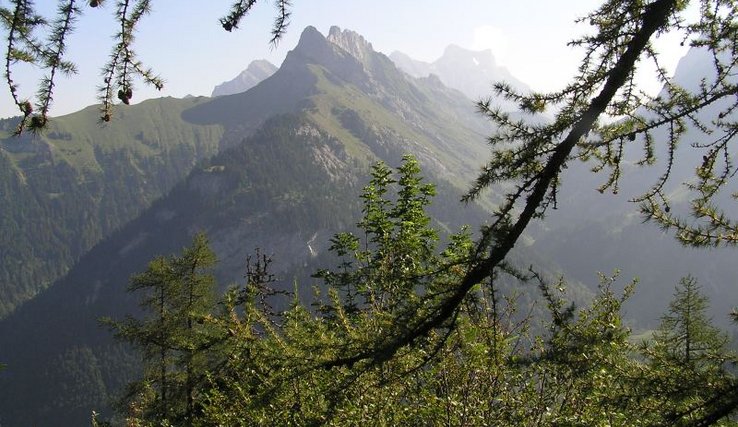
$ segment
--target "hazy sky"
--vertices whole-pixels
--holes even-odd
[[[586,26],[573,24],[574,19],[596,7],[599,2],[594,0],[422,0],[295,0],[289,32],[275,49],[268,44],[274,13],[273,1],[262,0],[236,31],[224,32],[217,20],[228,11],[231,0],[154,0],[152,14],[144,18],[137,34],[136,50],[144,64],[154,68],[166,81],[161,93],[137,83],[132,103],[159,96],[210,95],[214,86],[236,76],[253,60],[264,58],[278,66],[295,45],[303,28],[311,24],[325,35],[332,24],[353,30],[363,35],[378,51],[388,54],[397,49],[417,59],[431,61],[440,56],[447,45],[452,44],[474,49],[492,49],[498,63],[507,67],[516,77],[538,90],[552,90],[560,87],[575,70],[581,52],[566,46],[567,41],[587,30]],[[70,58],[78,64],[79,74],[59,80],[51,115],[61,115],[73,112],[96,102],[96,88],[101,82],[99,71],[107,57],[116,25],[112,17],[114,1],[108,0],[104,8],[91,9],[85,5],[77,29],[69,43]],[[37,74],[31,69],[18,69],[17,76],[21,94],[27,97],[35,92]],[[18,114],[4,85],[0,97],[0,118]],[[663,63],[671,69],[685,52],[672,39]],[[36,1],[36,5],[53,12],[54,0]]]

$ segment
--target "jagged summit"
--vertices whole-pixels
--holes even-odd
[[[332,26],[329,31],[329,34],[327,40],[343,49],[363,63],[367,58],[368,55],[374,51],[372,44],[365,40],[363,36],[353,31],[347,29],[343,30],[337,26]]]
[[[308,26],[303,31],[296,47],[288,53],[282,68],[291,68],[295,66],[301,67],[307,63],[319,64],[328,66],[341,64],[341,67],[345,67],[350,63],[358,63],[358,59],[344,49],[329,40],[313,26]]]
[[[312,25],[303,30],[296,46],[288,53],[281,67],[271,76],[247,92],[237,96],[221,97],[185,113],[184,118],[189,121],[204,124],[227,123],[239,132],[255,131],[264,120],[274,115],[301,111],[307,106],[316,107],[319,113],[331,116],[342,109],[356,109],[353,105],[330,105],[342,102],[344,96],[334,97],[337,93],[359,92],[363,98],[368,99],[377,107],[391,112],[390,116],[404,121],[406,125],[427,127],[426,120],[428,115],[427,106],[433,104],[452,105],[455,112],[465,112],[457,118],[473,128],[481,125],[475,119],[472,103],[443,83],[443,77],[415,79],[403,72],[383,53],[375,51],[372,46],[364,37],[353,31],[332,26],[326,37]],[[486,123],[479,130],[482,134],[487,132]],[[236,143],[240,140],[235,136],[230,141]],[[356,93],[348,99],[357,97]]]
[[[309,98],[320,91],[316,86],[322,75],[330,76],[332,82],[337,83],[351,84],[368,93],[377,91],[373,76],[374,62],[384,62],[394,69],[394,65],[386,57],[371,50],[371,45],[364,41],[362,47],[349,52],[350,40],[364,40],[359,35],[348,31],[333,30],[335,42],[328,39],[313,26],[307,26],[302,32],[296,46],[288,52],[280,68],[270,76],[246,92],[235,96],[221,97],[185,112],[185,120],[203,124],[227,123],[242,131],[257,129],[264,120],[276,114],[290,113],[313,101]],[[364,62],[355,55],[362,51]],[[380,56],[384,58],[377,61],[369,58]],[[401,77],[402,73],[395,69],[395,73]]]
[[[370,43],[357,33],[350,30],[343,30],[337,26],[332,26],[329,31],[328,36],[325,36],[312,26],[308,26],[303,31],[297,46],[288,55],[285,61],[288,65],[292,65],[294,61],[302,62],[307,61],[324,65],[340,65],[340,68],[371,68],[371,57],[377,54]]]

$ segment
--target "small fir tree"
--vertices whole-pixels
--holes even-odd
[[[206,320],[213,310],[215,280],[210,271],[217,261],[204,234],[200,233],[194,237],[192,245],[184,250],[181,256],[159,257],[150,262],[146,271],[133,277],[129,288],[131,292],[144,291],[141,305],[147,315],[143,320],[130,317],[120,322],[105,320],[116,332],[117,337],[134,345],[142,351],[144,366],[143,378],[129,386],[128,392],[121,402],[124,409],[135,407],[146,418],[172,422],[182,425],[191,425],[196,415],[196,388],[203,381],[206,371],[206,350],[219,340]]]

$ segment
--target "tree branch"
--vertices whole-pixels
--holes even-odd
[[[674,12],[677,6],[677,0],[658,0],[646,6],[642,18],[642,25],[627,45],[626,49],[609,72],[604,86],[601,91],[590,103],[564,140],[557,145],[554,152],[547,162],[526,202],[524,209],[512,227],[490,248],[488,257],[472,267],[453,293],[430,311],[427,316],[421,317],[417,323],[403,326],[399,334],[390,337],[390,339],[362,353],[328,362],[323,365],[327,368],[337,366],[350,366],[361,361],[380,363],[390,359],[401,348],[412,343],[416,339],[427,334],[435,328],[440,327],[451,318],[471,289],[489,277],[494,269],[504,260],[532,219],[544,200],[546,193],[579,140],[590,131],[598,118],[604,111],[619,89],[624,85],[635,66],[637,60],[647,47],[650,38],[667,24],[669,16]]]

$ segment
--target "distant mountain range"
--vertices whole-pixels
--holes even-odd
[[[522,91],[529,91],[530,87],[511,74],[504,66],[497,65],[491,50],[484,50],[476,51],[463,48],[456,45],[449,45],[445,50],[442,56],[432,63],[417,60],[406,54],[398,51],[393,52],[388,56],[400,70],[415,78],[438,78],[443,85],[460,91],[470,99],[475,101],[491,96],[493,92],[492,84],[496,82],[506,82],[516,89]],[[276,72],[277,67],[265,60],[255,60],[250,63],[247,68],[232,80],[217,85],[212,92],[212,97],[228,95],[245,92]],[[332,27],[327,37],[339,38],[340,28]],[[503,103],[507,109],[515,109],[515,104]],[[360,49],[351,53],[361,55]],[[351,48],[348,44],[345,48]]]
[[[516,89],[525,92],[531,90],[526,84],[516,78],[503,66],[497,65],[491,50],[476,51],[465,49],[455,45],[449,45],[440,58],[433,62],[429,63],[413,59],[407,54],[397,51],[393,52],[389,56],[397,66],[411,76],[420,78],[435,75],[444,85],[458,90],[474,101],[490,97],[493,93],[493,82],[506,82]],[[508,109],[515,109],[516,105],[504,101],[499,104]]]

